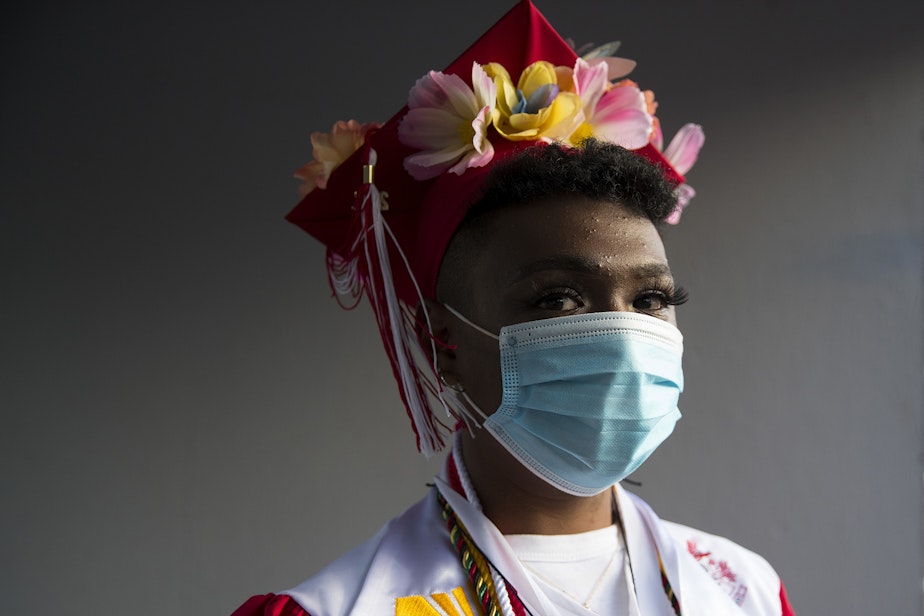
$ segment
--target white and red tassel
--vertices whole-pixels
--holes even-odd
[[[441,386],[436,377],[436,351],[423,298],[406,256],[382,213],[388,208],[382,194],[374,183],[375,149],[368,148],[363,185],[356,193],[353,240],[344,253],[329,252],[327,261],[330,284],[341,305],[348,309],[355,306],[363,292],[369,297],[384,346],[389,359],[416,436],[418,448],[427,458],[445,448],[444,436],[450,429],[434,416],[432,406],[442,407],[449,414]],[[418,325],[412,308],[398,298],[390,256],[390,247],[401,259],[398,265],[413,283],[424,322]],[[425,342],[417,333],[419,325],[426,329]],[[420,344],[430,344],[430,353],[425,352]]]

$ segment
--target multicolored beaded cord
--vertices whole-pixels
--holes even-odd
[[[490,566],[467,532],[442,494],[437,490],[437,497],[442,510],[442,517],[446,521],[451,541],[459,554],[462,566],[467,571],[476,595],[486,616],[502,616],[496,589],[491,575]]]
[[[662,587],[669,602],[676,616],[681,616],[681,612],[679,602],[668,579],[660,554],[658,555]]]

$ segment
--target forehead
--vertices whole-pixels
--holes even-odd
[[[661,264],[665,268],[667,263],[664,247],[657,229],[649,219],[618,203],[570,197],[560,197],[502,208],[487,215],[477,229],[480,248],[477,262],[497,275],[512,279],[530,270],[559,262],[615,270]]]

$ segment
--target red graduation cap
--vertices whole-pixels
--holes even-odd
[[[362,131],[357,123],[340,124],[340,150],[352,136],[354,151],[325,178],[321,163],[308,163],[321,180],[286,217],[327,246],[330,279],[336,294],[357,300],[365,293],[372,303],[380,331],[422,452],[429,454],[442,448],[441,422],[434,417],[433,408],[446,407],[430,354],[421,351],[419,331],[427,326],[425,313],[419,312],[422,298],[434,298],[440,262],[456,229],[477,196],[491,165],[524,147],[571,136],[561,131],[594,133],[588,99],[599,99],[595,109],[616,105],[618,96],[643,98],[633,82],[616,84],[633,90],[615,88],[598,62],[581,64],[574,49],[561,38],[529,0],[522,0],[443,71],[423,77],[411,92],[411,107],[431,104],[437,106],[417,113],[403,129],[411,109],[406,105],[382,126]],[[416,168],[407,158],[419,153],[416,119],[445,118],[464,98],[484,121],[473,131],[476,144],[467,149],[475,164],[439,165],[432,170]],[[680,185],[685,180],[645,134],[643,142],[629,148],[661,166],[668,178]],[[537,121],[544,113],[551,131],[523,129],[523,122]],[[519,89],[533,63],[542,63],[533,74],[533,93]],[[464,94],[448,102],[437,86],[442,82]],[[478,84],[497,92],[479,97]],[[648,114],[648,130],[654,135],[656,121]],[[315,134],[315,156],[324,137]],[[478,106],[495,94],[496,98],[483,110]],[[559,126],[572,123],[556,132],[555,119],[564,117]],[[433,153],[432,159],[446,158],[445,151]],[[600,70],[607,78],[601,90]]]

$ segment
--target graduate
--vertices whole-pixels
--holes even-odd
[[[326,245],[330,283],[343,305],[369,300],[421,453],[429,455],[451,447],[432,491],[363,544],[291,590],[251,597],[233,616],[395,616],[718,615],[792,616],[781,579],[763,558],[723,538],[660,519],[645,502],[619,485],[670,435],[680,415],[683,340],[674,315],[687,294],[674,282],[658,227],[677,223],[694,192],[685,179],[704,141],[700,126],[688,124],[665,147],[653,96],[628,78],[635,62],[613,56],[612,46],[580,55],[558,35],[529,1],[521,1],[444,71],[431,71],[412,84],[407,105],[383,125],[339,121],[328,134],[313,134],[314,160],[298,171],[304,198],[287,218]]]

